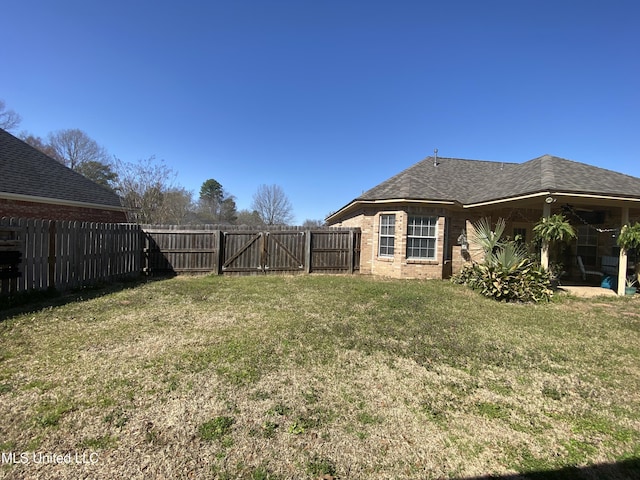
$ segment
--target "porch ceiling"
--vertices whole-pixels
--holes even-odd
[[[463,208],[470,209],[493,207],[526,208],[541,209],[547,198],[552,198],[551,205],[553,210],[563,205],[570,205],[574,207],[593,208],[620,208],[627,207],[640,210],[640,198],[618,197],[566,192],[541,192],[534,194],[525,196],[501,199],[488,202],[466,205]]]

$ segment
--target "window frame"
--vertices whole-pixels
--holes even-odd
[[[579,225],[576,229],[576,255],[581,256],[584,264],[588,266],[596,266],[598,259],[599,236],[597,231],[591,229],[590,225]]]
[[[410,215],[407,222],[406,255],[407,260],[437,261],[438,255],[438,227],[439,217],[434,215]],[[412,245],[416,239],[420,244],[422,240],[426,240],[426,246],[418,245],[419,246]],[[425,235],[423,229],[433,229],[433,235]],[[426,256],[417,256],[413,255],[416,251],[419,253],[424,250],[426,252]],[[429,251],[433,252],[432,256],[427,255]],[[417,219],[421,220],[419,224],[415,223]],[[416,228],[420,230],[416,235]],[[428,223],[424,222],[428,219]]]
[[[378,244],[378,257],[390,258],[394,256],[395,252],[395,236],[396,214],[392,213],[380,214],[379,221]]]

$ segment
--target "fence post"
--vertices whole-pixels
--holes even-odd
[[[217,237],[217,254],[215,260],[216,263],[215,268],[215,274],[218,275],[222,274],[223,255],[224,241],[223,237],[224,237],[222,230],[215,230],[214,233]]]
[[[349,260],[348,272],[349,274],[353,274],[354,270],[354,237],[355,233],[353,229],[349,229],[348,235],[348,243],[349,247],[348,262]]]
[[[311,230],[307,230],[303,233],[306,235],[305,240],[305,250],[304,255],[305,269],[305,273],[307,274],[311,273],[312,269],[312,237]]]
[[[48,263],[48,288],[56,287],[56,276],[55,278],[56,270],[56,221],[48,221],[49,231],[49,240]]]
[[[268,253],[268,247],[267,243],[269,239],[269,231],[262,231],[260,239],[260,269],[264,274],[268,268],[268,260],[269,262]]]

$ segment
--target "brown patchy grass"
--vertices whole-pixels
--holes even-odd
[[[316,479],[326,474],[343,479],[435,479],[550,471],[640,458],[640,324],[637,299],[564,299],[545,305],[506,305],[487,300],[460,286],[438,281],[395,281],[343,276],[300,276],[296,277],[218,277],[176,278],[10,316],[0,324],[0,452],[4,452],[0,478],[123,478]],[[614,469],[611,478],[625,478],[625,469]],[[61,462],[46,461],[46,455],[61,455]]]

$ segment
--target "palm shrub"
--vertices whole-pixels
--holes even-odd
[[[473,225],[472,235],[477,244],[481,246],[484,251],[484,261],[480,263],[473,263],[465,265],[461,272],[453,277],[454,282],[466,285],[486,296],[500,301],[539,302],[550,300],[552,293],[549,273],[531,260],[523,246],[515,241],[502,241],[501,236],[504,231],[504,219],[498,220],[495,230],[491,230],[490,222],[485,218]]]
[[[472,234],[471,232],[472,241],[484,250],[485,261],[488,261],[491,255],[502,247],[504,243],[501,238],[506,226],[505,220],[501,218],[497,219],[495,230],[492,230],[490,222],[488,218],[484,217],[473,225]]]
[[[577,237],[576,231],[563,214],[559,213],[541,219],[533,228],[534,235],[535,239],[541,241],[545,249],[549,250],[552,245],[554,247],[554,251],[550,253],[551,260],[555,260],[556,270],[561,270],[562,266],[559,262],[560,251],[559,250],[561,245]]]
[[[544,269],[532,262],[528,262],[517,269],[512,271],[502,269],[497,266],[481,263],[467,264],[460,273],[453,277],[454,282],[464,284],[477,291],[484,296],[507,302],[545,302],[551,299],[553,291],[550,287],[550,274]]]

